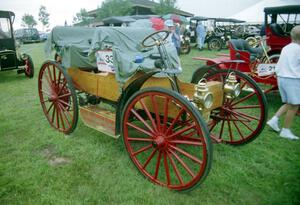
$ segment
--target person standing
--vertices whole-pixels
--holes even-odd
[[[275,68],[275,71],[277,75],[278,84],[279,90],[283,104],[276,113],[267,123],[273,130],[280,133],[280,137],[286,138],[294,140],[298,140],[300,138],[298,136],[294,135],[290,129],[294,118],[299,108],[300,102],[300,46],[300,26],[295,26],[291,31],[291,36],[292,42],[283,48],[278,62]],[[279,118],[285,114],[284,125],[280,132],[280,129],[278,123]]]
[[[175,26],[173,20],[169,20],[171,19],[167,20],[166,19],[165,24],[166,26],[168,31],[169,31],[171,36],[172,42],[176,48],[178,56],[179,54],[180,56],[180,31],[179,26],[177,29]]]
[[[197,36],[197,41],[199,50],[202,50],[204,48],[204,44],[206,35],[206,30],[203,24],[201,24],[203,23],[199,21],[197,24],[196,30]]]

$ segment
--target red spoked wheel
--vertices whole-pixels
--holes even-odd
[[[122,133],[125,146],[131,159],[137,168],[147,179],[156,184],[167,187],[170,189],[181,191],[190,189],[201,183],[205,178],[210,170],[212,158],[212,147],[207,126],[200,115],[198,110],[188,101],[183,97],[174,91],[161,88],[147,88],[137,92],[129,99],[124,108],[122,115]]]
[[[42,66],[39,73],[38,86],[38,90],[41,104],[46,117],[52,127],[66,134],[72,133],[77,124],[78,118],[78,107],[76,94],[71,80],[64,70],[61,65],[55,62],[51,61],[46,61]]]
[[[231,99],[224,98],[222,107],[212,111],[210,118],[209,128],[213,138],[233,145],[238,145],[247,143],[255,139],[261,132],[266,124],[267,116],[267,103],[265,95],[255,81],[248,76],[238,71],[235,71],[228,69],[218,70],[210,73],[206,76],[207,80],[211,80],[220,81],[224,83],[229,73],[234,72],[241,88],[241,92],[238,97]]]
[[[29,55],[25,55],[24,59],[25,63],[25,69],[24,67],[25,74],[27,77],[32,78],[34,75],[34,65],[32,59]]]

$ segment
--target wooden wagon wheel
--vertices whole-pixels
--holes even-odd
[[[42,66],[39,73],[38,84],[38,90],[41,104],[45,115],[51,126],[58,130],[67,134],[71,133],[75,128],[77,124],[78,118],[78,107],[76,94],[71,80],[61,65],[55,62],[51,61],[46,61]]]
[[[248,76],[238,71],[227,69],[222,69],[209,73],[206,77],[207,81],[212,80],[224,82],[229,72],[234,72],[238,81],[241,86],[241,92],[238,97],[231,99],[224,98],[222,107],[212,111],[210,118],[209,128],[212,136],[215,138],[220,139],[225,143],[236,145],[245,144],[255,139],[261,132],[266,124],[267,116],[267,103],[266,98],[263,92],[254,80]]]
[[[124,108],[122,115],[122,134],[125,146],[131,159],[137,168],[147,179],[156,184],[167,187],[170,189],[181,191],[190,189],[201,183],[205,178],[210,170],[212,158],[212,149],[207,126],[200,115],[197,109],[188,101],[183,97],[174,91],[161,88],[147,88],[137,92],[129,99]]]

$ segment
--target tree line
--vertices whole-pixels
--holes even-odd
[[[82,8],[73,18],[73,23],[77,23],[81,22],[82,25],[86,25],[90,24],[93,20],[100,20],[107,17],[114,16],[119,16],[132,15],[133,9],[131,0],[105,0],[97,10],[96,19],[90,17],[86,9]],[[177,1],[175,0],[159,0],[158,5],[153,8],[153,13],[160,15],[163,15],[169,13],[173,13],[177,9],[176,5]],[[49,21],[50,14],[47,12],[46,7],[42,5],[39,10],[38,19],[42,24],[44,28],[48,28],[50,24]],[[33,15],[27,14],[22,15],[22,26],[31,28],[37,25],[37,21],[35,20]]]
[[[95,19],[90,16],[89,15],[87,11],[83,8],[77,13],[76,14],[73,19],[73,23],[81,23],[81,25],[88,25],[94,21],[97,20],[101,20],[104,18],[112,16],[123,16],[132,15],[133,11],[132,2],[129,0],[105,0],[97,10]],[[170,13],[172,13],[177,9],[176,5],[177,1],[175,0],[159,0],[158,5],[153,8],[152,12],[158,15],[162,15]]]

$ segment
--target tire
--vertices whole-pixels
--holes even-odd
[[[191,83],[196,84],[203,78],[205,78],[208,74],[217,70],[218,69],[214,66],[211,66],[205,65],[200,67],[193,73],[191,81]]]
[[[258,41],[255,37],[251,36],[250,36],[245,39],[249,45],[250,47],[254,48],[258,47]]]
[[[24,71],[25,75],[26,76],[30,78],[32,78],[34,75],[34,65],[32,59],[29,55],[26,55],[24,60],[25,62],[25,67]]]
[[[212,160],[212,147],[207,126],[196,108],[185,98],[174,91],[161,88],[144,88],[131,96],[124,107],[121,118],[121,132],[125,146],[132,161],[141,174],[153,183],[166,187],[173,190],[182,191],[189,190],[202,183],[209,172]]]
[[[267,118],[267,101],[263,92],[254,80],[248,76],[238,71],[228,69],[224,70],[218,70],[208,74],[206,79],[219,81],[225,84],[226,78],[230,72],[234,72],[238,81],[241,86],[241,92],[239,96],[232,100],[224,98],[222,107],[219,108],[212,111],[210,118],[209,127],[211,134],[220,141],[233,145],[241,145],[252,141],[261,133],[265,126]]]
[[[78,119],[78,106],[76,94],[71,80],[61,65],[55,62],[51,61],[46,61],[42,66],[39,73],[38,82],[38,88],[39,96],[42,108],[45,115],[51,126],[61,132],[68,134],[72,133],[76,127]]]
[[[264,57],[262,61],[264,63],[277,63],[279,59],[280,55],[281,54],[274,54],[270,55],[267,59],[267,57]]]
[[[216,37],[209,39],[208,42],[208,48],[209,50],[220,51],[222,48],[222,44],[223,44],[221,39],[219,38],[214,38]]]
[[[180,48],[180,53],[183,54],[189,54],[191,49],[190,44],[182,44]]]

